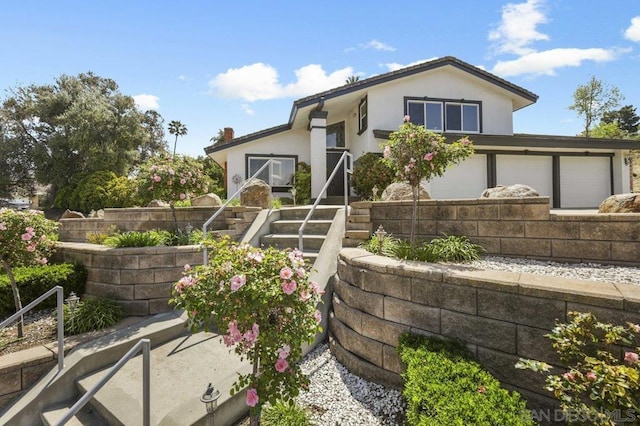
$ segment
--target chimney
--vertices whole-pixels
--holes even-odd
[[[225,127],[224,129],[223,136],[223,140],[226,141],[232,140],[234,137],[234,132],[233,128],[229,127]]]

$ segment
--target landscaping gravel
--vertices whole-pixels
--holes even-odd
[[[622,283],[640,285],[640,268],[636,267],[628,267],[598,264],[596,263],[561,263],[550,261],[543,261],[520,258],[510,258],[493,256],[487,256],[478,261],[465,264],[480,269],[487,269],[555,276],[611,283]]]

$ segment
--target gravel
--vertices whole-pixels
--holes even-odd
[[[512,258],[488,256],[480,260],[465,264],[466,265],[481,269],[487,269],[555,276],[602,282],[615,283],[622,283],[640,285],[640,268],[636,267],[628,267],[598,264],[596,263],[561,263],[550,261],[542,261],[520,258]]]

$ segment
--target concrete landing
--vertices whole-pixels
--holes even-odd
[[[209,383],[221,391],[216,418],[216,424],[224,425],[231,424],[243,416],[247,410],[244,393],[231,397],[229,392],[239,373],[244,374],[251,372],[251,366],[247,361],[241,362],[239,357],[223,344],[218,334],[201,332],[197,334],[185,334],[151,350],[151,425],[184,425],[205,424],[207,419],[205,407],[200,398]],[[94,397],[91,403],[99,414],[111,424],[140,424],[142,420],[142,355],[138,355],[127,363]],[[106,369],[79,380],[80,393],[86,393],[107,371]]]

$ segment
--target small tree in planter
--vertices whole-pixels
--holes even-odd
[[[138,198],[144,204],[156,199],[168,202],[171,208],[176,228],[178,231],[178,225],[174,207],[175,202],[187,200],[193,197],[208,193],[211,182],[209,177],[204,170],[204,164],[191,157],[178,155],[173,157],[163,156],[152,157],[140,166],[137,175]]]
[[[418,198],[418,191],[420,183],[423,179],[428,181],[435,176],[442,176],[448,167],[469,157],[475,152],[470,140],[466,136],[450,144],[445,142],[445,137],[441,134],[426,130],[424,126],[411,123],[409,116],[404,116],[404,122],[397,131],[391,133],[388,141],[384,147],[383,158],[395,169],[397,181],[408,181],[412,189],[413,206],[411,227],[410,242],[414,244]]]
[[[262,405],[267,402],[274,405],[278,400],[287,402],[298,395],[300,388],[308,384],[308,378],[304,376],[296,362],[303,356],[301,347],[304,342],[311,343],[317,333],[321,331],[321,316],[317,308],[322,293],[317,284],[309,280],[309,266],[299,250],[281,251],[274,248],[263,250],[230,242],[229,237],[207,243],[212,254],[209,264],[188,272],[175,286],[173,302],[189,314],[192,331],[198,331],[203,326],[208,326],[212,320],[227,346],[235,346],[235,352],[251,361],[253,365],[252,373],[240,376],[234,385],[232,395],[248,386],[246,403],[251,409],[251,425],[257,425]]]
[[[22,303],[12,268],[17,266],[46,265],[49,257],[53,254],[57,237],[57,224],[45,218],[41,212],[33,211],[18,211],[2,208],[0,212],[0,261],[10,281],[15,303],[16,312],[22,309]],[[23,319],[21,315],[18,327],[18,337],[23,338]]]

